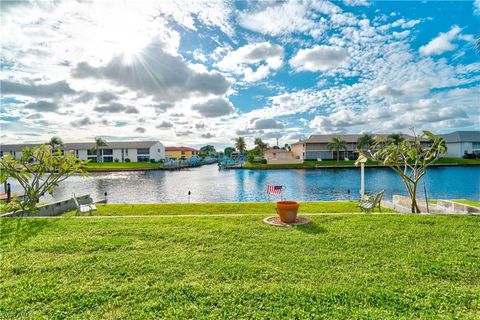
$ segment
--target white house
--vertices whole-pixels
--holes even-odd
[[[447,157],[463,157],[467,153],[471,154],[472,153],[480,154],[480,131],[457,131],[447,134],[441,135],[445,140],[448,151]]]
[[[160,141],[140,141],[116,142],[107,142],[107,146],[99,147],[100,153],[100,158],[97,162],[111,162],[118,161],[123,162],[127,161],[136,162],[149,162],[153,160],[157,162],[165,158],[165,147]],[[81,160],[85,160],[89,159],[93,161],[97,161],[97,153],[93,151],[96,143],[90,142],[83,142],[79,143],[66,143],[60,148],[65,152],[71,152],[75,154],[75,156]],[[40,144],[17,144],[13,145],[0,145],[0,156],[10,153],[17,158],[21,157],[21,150],[25,147],[37,146]]]

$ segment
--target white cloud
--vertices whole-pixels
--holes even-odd
[[[204,96],[209,94],[216,95],[222,95],[226,93],[230,86],[229,82],[224,76],[217,72],[200,72],[184,61],[182,57],[177,55],[173,55],[165,51],[162,43],[158,42],[153,42],[140,51],[134,61],[130,63],[125,63],[123,54],[114,57],[107,63],[99,67],[93,67],[87,62],[81,62],[73,69],[72,74],[75,78],[84,79],[84,78],[105,79],[113,82],[118,85],[149,95],[153,95],[162,101],[176,101],[196,95]]]
[[[215,98],[204,102],[196,104],[192,106],[192,110],[194,110],[204,117],[211,118],[223,116],[228,115],[234,112],[234,108],[232,103],[228,100],[224,98]]]
[[[238,23],[244,28],[260,33],[275,36],[283,35],[291,33],[310,32],[316,30],[317,35],[319,29],[325,29],[321,26],[326,20],[319,19],[315,20],[318,16],[318,14],[329,15],[342,12],[340,8],[334,4],[328,1],[300,1],[290,0],[274,5],[268,6],[257,11],[248,11],[240,12],[238,16]]]
[[[241,47],[236,50],[228,52],[226,56],[216,64],[222,71],[229,71],[239,75],[242,75],[245,81],[250,82],[262,79],[268,76],[271,72],[271,71],[279,69],[283,64],[284,51],[282,47],[268,42],[259,43],[249,44]]]
[[[473,11],[475,15],[479,15],[480,17],[480,0],[474,0],[473,5],[473,9],[474,9]]]
[[[373,97],[377,96],[387,98],[413,97],[420,97],[425,95],[430,91],[430,86],[428,82],[420,80],[416,80],[414,81],[409,81],[400,86],[396,88],[386,85],[382,85],[375,88],[371,90],[369,94]]]
[[[454,50],[458,46],[451,42],[456,39],[461,32],[461,28],[457,26],[452,26],[451,30],[445,33],[441,33],[435,38],[425,45],[420,47],[419,52],[423,55],[428,56],[441,54],[445,52]]]
[[[371,6],[372,3],[370,1],[366,0],[344,0],[343,3],[348,6],[367,6],[367,7]]]
[[[340,66],[345,65],[348,54],[347,50],[343,48],[335,46],[316,45],[312,48],[299,50],[295,56],[290,61],[291,66],[298,71],[323,71]]]
[[[267,129],[280,129],[284,128],[284,125],[281,123],[273,119],[258,119],[260,120],[256,120],[254,124],[254,128],[258,130]]]

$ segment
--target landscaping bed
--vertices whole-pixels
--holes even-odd
[[[39,219],[1,219],[2,277],[0,284],[0,314],[36,319],[153,319],[268,319],[478,319],[480,313],[480,218],[472,216],[447,216],[384,214],[335,214],[310,217],[312,224],[285,229],[266,225],[258,215],[247,216],[147,218]]]

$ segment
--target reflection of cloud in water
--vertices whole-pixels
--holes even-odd
[[[96,200],[102,199],[107,191],[109,203],[188,202],[188,190],[192,191],[191,202],[278,201],[280,196],[266,194],[267,185],[282,185],[287,186],[282,198],[304,201],[329,200],[353,200],[359,198],[360,168],[346,169],[294,170],[219,170],[215,164],[201,167],[178,171],[119,172],[111,173],[91,173],[86,177],[76,175],[61,183],[54,191],[53,199],[57,200],[70,198],[73,192],[77,195],[89,194]],[[426,180],[430,198],[466,198],[479,201],[480,189],[480,167],[451,167],[447,168],[431,168]],[[392,194],[406,194],[404,185],[400,179],[392,170],[384,168],[379,169],[366,168],[366,191],[372,193],[385,189],[385,197],[390,199]],[[19,185],[11,181],[13,191],[19,191]],[[52,197],[46,196],[41,200],[50,201]],[[423,197],[423,186],[418,196]]]

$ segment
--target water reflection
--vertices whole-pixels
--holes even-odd
[[[110,203],[188,202],[188,190],[192,191],[191,202],[221,202],[274,201],[281,197],[266,194],[267,185],[283,185],[287,187],[282,198],[306,201],[359,199],[360,169],[284,170],[225,170],[219,171],[216,165],[209,165],[182,171],[120,172],[116,173],[93,173],[86,177],[74,176],[63,182],[55,189],[53,197],[47,196],[43,200],[47,201],[69,198],[73,192],[78,195],[89,194],[96,200],[103,199],[106,191]],[[424,180],[428,189],[430,198],[463,198],[480,201],[480,167],[443,167],[441,168],[431,168]],[[393,194],[406,194],[404,185],[399,177],[390,169],[366,168],[366,192],[375,192],[385,188],[387,199]],[[11,181],[13,191],[20,191],[19,185]],[[423,198],[423,183],[418,195]]]

